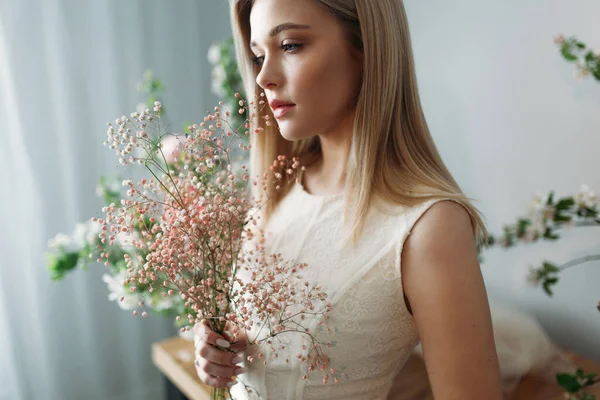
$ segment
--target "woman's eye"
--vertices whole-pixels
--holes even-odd
[[[291,43],[293,44],[284,44],[280,47],[285,51],[288,52],[293,52],[301,48],[303,46],[300,44],[295,44]]]
[[[264,57],[262,56],[253,56],[252,58],[252,62],[256,65],[262,65],[262,64],[264,61]]]
[[[284,44],[279,47],[285,52],[292,53],[293,53],[303,47],[303,45],[301,44],[297,44],[294,43],[290,44]],[[262,65],[264,62],[264,56],[253,56],[252,58],[252,62],[256,65]]]

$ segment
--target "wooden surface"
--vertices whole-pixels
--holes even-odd
[[[411,356],[395,383],[389,400],[434,400],[430,387],[424,362],[420,357]],[[535,377],[525,376],[521,381],[517,387],[513,392],[505,394],[504,400],[565,400],[563,393],[563,388],[556,383],[551,383]],[[579,368],[581,368],[588,373],[597,373],[600,377],[600,365],[592,361],[578,355],[568,352],[569,356]],[[597,384],[586,391],[596,395],[598,400],[600,400],[600,385]]]
[[[507,400],[564,400],[563,389],[556,383],[550,384],[534,377],[525,377],[520,383],[516,390],[509,396],[506,397]],[[569,352],[569,356],[578,367],[582,369],[587,373],[595,373],[600,376],[600,364],[594,362],[579,355]],[[600,385],[597,384],[587,390],[587,392],[595,395],[600,400]]]
[[[176,336],[153,344],[152,347],[152,358],[153,362],[164,375],[190,400],[211,400],[210,392],[210,388],[203,384],[197,376],[194,364],[194,343]]]
[[[197,376],[194,365],[193,343],[178,337],[174,337],[152,344],[152,360],[161,372],[191,400],[210,400],[210,389],[201,382]],[[390,399],[399,400],[433,400],[431,393],[424,363],[418,356],[412,356],[401,373],[401,377],[395,382]],[[506,396],[505,400],[564,400],[562,388],[556,384],[547,382],[531,377],[525,377],[514,392]],[[600,365],[579,355],[568,353],[576,364],[586,372],[600,374]],[[587,391],[594,394],[600,399],[600,385],[596,385]]]

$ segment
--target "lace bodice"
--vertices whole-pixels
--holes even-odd
[[[261,362],[244,363],[249,371],[238,378],[242,381],[231,389],[235,399],[273,399],[277,400],[306,399],[338,400],[361,399],[370,400],[387,399],[394,380],[418,342],[418,337],[412,316],[407,309],[403,297],[400,264],[402,247],[415,222],[436,201],[428,201],[417,207],[409,208],[396,206],[384,212],[372,207],[361,235],[356,245],[344,244],[343,199],[342,195],[316,196],[308,193],[297,182],[277,208],[265,229],[268,253],[280,253],[287,259],[309,264],[301,275],[312,284],[320,284],[332,303],[332,309],[327,324],[331,331],[318,326],[319,318],[310,321],[311,332],[322,342],[332,342],[333,346],[325,349],[340,383],[323,383],[323,371],[307,372],[305,366],[298,363],[295,354],[303,352],[302,345],[307,344],[305,335],[294,333],[287,337],[290,363],[285,362],[285,355],[270,359],[268,349],[265,349],[266,365]],[[254,387],[259,394],[245,392],[244,384]],[[308,379],[301,378],[306,374]]]

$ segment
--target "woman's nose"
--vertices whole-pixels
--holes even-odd
[[[270,60],[265,58],[260,71],[256,78],[256,82],[261,88],[266,89],[281,86],[282,80],[281,72],[279,70],[274,60]]]

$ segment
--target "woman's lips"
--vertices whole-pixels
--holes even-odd
[[[295,105],[293,104],[290,104],[286,105],[282,105],[278,106],[273,109],[273,114],[276,119],[279,119],[286,115],[291,109],[295,107]]]

